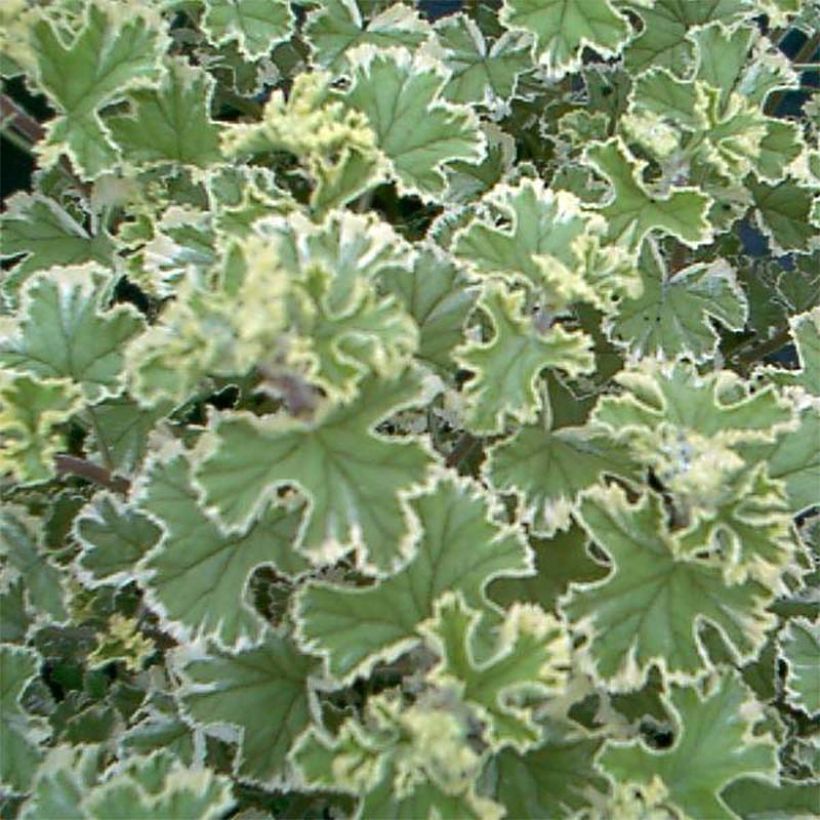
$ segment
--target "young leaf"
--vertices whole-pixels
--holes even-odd
[[[156,460],[149,466],[139,506],[160,522],[165,532],[163,538],[145,558],[142,565],[147,574],[145,585],[149,598],[166,620],[171,631],[189,640],[207,636],[227,648],[258,642],[264,635],[264,623],[247,598],[247,588],[251,572],[260,565],[270,565],[283,574],[296,574],[309,566],[291,546],[299,525],[300,511],[271,505],[247,530],[234,535],[223,535],[218,528],[200,509],[195,491],[191,485],[188,459],[179,453],[163,461]]]
[[[402,570],[374,586],[362,589],[347,588],[312,582],[298,596],[297,611],[299,637],[306,649],[324,654],[328,671],[337,679],[346,680],[369,669],[379,658],[394,657],[416,643],[419,624],[432,616],[434,601],[447,590],[458,589],[468,605],[479,610],[488,607],[483,588],[495,577],[523,575],[529,568],[529,557],[526,545],[516,530],[500,526],[492,521],[486,499],[465,482],[442,481],[430,491],[413,499],[410,505],[418,518],[420,538],[415,555]]]
[[[652,494],[631,506],[620,488],[594,488],[586,492],[576,515],[594,542],[610,556],[613,565],[610,575],[602,581],[576,586],[561,606],[576,625],[590,636],[589,652],[596,671],[614,689],[623,690],[641,685],[651,664],[659,664],[666,680],[690,680],[702,676],[710,666],[697,633],[704,620],[718,628],[737,659],[753,658],[765,642],[765,634],[774,622],[766,608],[774,593],[754,580],[727,586],[719,566],[681,556],[674,537],[669,532],[660,498]]]
[[[288,780],[286,757],[294,741],[311,721],[312,708],[307,679],[318,669],[316,661],[298,652],[292,644],[268,631],[264,642],[257,647],[235,653],[218,652],[202,658],[180,658],[180,666],[185,682],[179,693],[187,715],[205,728],[229,726],[239,737],[240,751],[235,764],[236,775],[273,785]]]
[[[484,139],[474,113],[467,107],[446,102],[440,93],[447,80],[447,74],[438,62],[397,49],[379,51],[363,45],[352,58],[352,85],[344,98],[347,105],[364,114],[376,134],[378,146],[388,159],[401,193],[414,194],[426,200],[437,200],[444,192],[447,184],[442,168],[448,163],[459,161],[477,163],[484,157]]]
[[[97,269],[92,267],[61,268],[53,268],[30,279],[24,291],[22,308],[16,324],[16,333],[0,338],[0,363],[12,369],[46,379],[69,378],[82,389],[87,401],[94,403],[122,392],[123,345],[143,328],[142,320],[131,306],[123,305],[104,311],[106,279],[99,276]]]
[[[616,10],[609,0],[505,0],[500,15],[501,22],[509,28],[526,31],[534,36],[534,50],[537,58],[551,76],[559,77],[578,68],[583,47],[587,45],[603,56],[609,57],[617,55],[629,36],[630,29],[627,19]]]
[[[294,19],[289,3],[284,0],[199,0],[206,6],[202,23],[203,27],[216,44],[236,41],[242,54],[250,59],[259,58],[269,53],[276,44],[288,39],[292,32]]]
[[[215,508],[222,522],[233,531],[245,529],[280,486],[297,486],[309,501],[296,546],[314,563],[332,562],[354,548],[360,565],[383,573],[406,561],[415,535],[409,530],[402,496],[423,481],[432,458],[418,441],[387,438],[372,429],[388,416],[420,400],[420,378],[410,373],[394,381],[369,379],[362,382],[357,399],[337,406],[327,405],[312,422],[275,417],[260,420],[246,414],[231,414],[217,420],[213,430],[211,450],[194,471],[208,506]]]
[[[609,741],[598,759],[599,765],[621,784],[633,783],[646,789],[657,779],[663,787],[663,804],[688,816],[730,820],[735,816],[721,796],[721,790],[743,776],[772,778],[777,770],[775,746],[770,736],[752,737],[751,694],[733,672],[720,676],[713,689],[702,697],[695,687],[674,687],[665,701],[675,716],[677,737],[672,749],[657,752],[635,741],[623,744]]]

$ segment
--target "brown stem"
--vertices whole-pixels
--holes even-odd
[[[78,457],[66,454],[58,454],[55,458],[55,467],[58,475],[71,475],[78,476],[119,493],[127,493],[131,486],[129,481],[121,476],[117,476],[103,467]]]
[[[744,352],[740,351],[736,351],[736,360],[740,369],[744,372],[752,365],[764,358],[766,356],[776,352],[791,341],[791,336],[790,329],[787,327],[782,329],[769,339],[764,341],[757,345],[748,349]]]
[[[469,433],[465,433],[458,441],[451,452],[446,458],[445,463],[446,467],[456,467],[469,457],[480,444],[480,440],[476,438]]]
[[[43,138],[45,131],[41,124],[5,93],[0,98],[0,116],[4,122],[20,136],[24,138],[29,145],[33,145]]]

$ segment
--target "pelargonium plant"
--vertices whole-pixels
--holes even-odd
[[[813,816],[819,809],[820,641],[817,562],[820,551],[820,170],[816,0],[509,0],[418,4],[372,0],[6,0],[0,8],[5,156],[33,158],[33,175],[3,203],[0,308],[1,816],[11,818],[786,818]]]

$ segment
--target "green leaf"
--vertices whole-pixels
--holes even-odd
[[[4,374],[0,378],[0,468],[0,475],[10,474],[23,485],[47,481],[55,475],[54,457],[62,447],[63,436],[53,429],[66,421],[82,408],[83,403],[79,388],[67,379],[52,379],[35,381],[28,376]]]
[[[630,28],[625,17],[618,12],[608,0],[505,0],[500,13],[501,22],[510,29],[530,32],[534,38],[535,56],[551,76],[559,77],[580,67],[582,47],[589,46],[604,57],[617,56],[628,37]]]
[[[251,60],[262,57],[271,52],[274,46],[290,37],[293,29],[294,17],[287,0],[202,0],[205,7],[202,26],[215,43],[220,44],[232,41],[236,41],[242,54]]]
[[[129,305],[119,305],[110,310],[103,311],[107,281],[96,274],[96,268],[78,267],[51,270],[32,277],[25,288],[22,307],[16,322],[15,333],[0,338],[0,363],[17,371],[48,379],[63,377],[69,378],[82,389],[87,400],[92,403],[120,393],[122,388],[123,345],[143,328],[143,323],[135,309]]]
[[[403,46],[412,50],[422,44],[429,35],[429,25],[419,17],[418,12],[401,3],[395,3],[365,22],[355,0],[326,0],[309,15],[305,28],[305,34],[312,51],[314,61],[320,66],[335,69],[342,67],[347,62],[347,52],[360,44],[367,43],[377,47]]]
[[[721,794],[721,798],[735,814],[747,820],[788,820],[800,817],[810,818],[817,813],[818,781],[798,781],[782,779],[776,784],[751,778],[739,778],[731,783]]]
[[[561,606],[579,629],[590,635],[589,653],[597,673],[618,691],[640,686],[651,664],[659,664],[667,680],[690,680],[702,676],[710,667],[697,634],[700,624],[705,621],[717,627],[738,660],[752,659],[762,646],[774,618],[764,610],[774,593],[753,581],[726,586],[720,566],[681,556],[674,536],[670,534],[660,497],[648,494],[631,506],[622,490],[614,486],[608,489],[594,488],[586,492],[576,515],[595,543],[608,554],[612,562],[611,574],[603,581],[576,586]]]
[[[78,559],[79,565],[87,575],[83,580],[86,585],[95,586],[100,584],[127,583],[133,580],[138,562],[160,538],[161,530],[143,514],[131,507],[123,504],[111,494],[104,493],[97,496],[80,514],[75,520],[74,529],[76,537],[82,548],[82,552]]]
[[[810,716],[820,712],[820,690],[817,679],[817,671],[820,666],[820,626],[805,619],[795,619],[790,621],[786,629],[781,635],[781,649],[788,666],[786,685],[787,699]]]
[[[186,61],[174,60],[167,65],[166,73],[158,89],[132,91],[128,98],[132,108],[129,114],[106,118],[105,122],[128,164],[147,166],[156,163],[172,162],[200,167],[205,167],[220,160],[219,141],[219,127],[208,117],[214,83],[209,75],[192,67]]]
[[[89,2],[82,27],[67,45],[50,21],[44,18],[36,22],[31,29],[32,46],[37,62],[35,74],[38,86],[45,92],[58,115],[48,126],[46,139],[37,149],[45,165],[52,165],[63,155],[67,155],[85,177],[92,178],[111,167],[117,160],[117,152],[99,115],[100,108],[121,100],[127,90],[153,84],[160,72],[159,57],[166,43],[150,10],[137,14],[107,3],[104,10],[94,2]]]
[[[403,495],[423,481],[432,460],[424,446],[412,439],[391,439],[372,430],[384,418],[420,401],[420,379],[411,373],[393,382],[369,379],[362,383],[359,396],[349,403],[325,407],[312,422],[273,417],[260,420],[248,414],[228,414],[217,421],[212,433],[212,449],[195,470],[198,484],[202,487],[207,505],[215,509],[224,524],[234,530],[244,530],[279,486],[297,486],[309,500],[299,535],[298,548],[314,563],[329,563],[355,548],[360,565],[386,572],[407,560],[414,536],[407,523]]]
[[[670,274],[656,243],[648,242],[643,245],[639,266],[643,287],[643,293],[636,299],[625,298],[618,303],[616,315],[606,328],[610,338],[620,343],[634,356],[662,356],[668,360],[684,355],[698,363],[714,357],[719,340],[718,334],[709,321],[713,319],[732,331],[742,331],[747,320],[748,308],[746,298],[735,277],[734,271],[724,259],[690,265]]]
[[[258,642],[264,635],[264,622],[248,599],[247,588],[251,572],[261,565],[273,566],[278,572],[289,575],[305,570],[308,565],[291,547],[301,519],[298,511],[271,505],[247,531],[225,536],[201,509],[189,475],[189,461],[179,453],[165,460],[154,460],[147,472],[139,505],[163,525],[164,537],[145,558],[142,565],[147,574],[144,584],[154,608],[163,616],[170,631],[186,641],[207,637],[228,648]]]
[[[513,749],[506,749],[496,756],[491,769],[493,779],[496,784],[495,797],[506,809],[508,818],[556,818],[591,809],[608,793],[607,780],[593,768],[592,761],[601,744],[600,738],[546,736],[540,745],[522,754]]]
[[[719,794],[724,787],[744,776],[772,778],[777,770],[774,741],[769,737],[753,738],[751,733],[752,723],[748,710],[753,702],[750,693],[734,673],[727,673],[718,679],[713,689],[702,697],[695,687],[674,687],[665,702],[676,717],[676,739],[672,748],[664,751],[651,750],[636,741],[624,744],[609,741],[598,759],[598,764],[620,783],[633,783],[647,790],[655,788],[655,779],[659,780],[663,790],[661,800],[664,805],[686,816],[731,820],[735,815]]]
[[[6,582],[0,592],[0,612],[3,616],[0,620],[0,643],[17,644],[23,644],[31,624],[31,614],[26,607],[25,596],[25,587],[22,577]]]
[[[476,163],[484,157],[484,140],[475,114],[468,107],[446,102],[440,94],[448,76],[439,62],[403,50],[395,49],[380,51],[363,45],[352,59],[352,85],[344,98],[347,105],[364,114],[376,134],[378,146],[387,157],[402,194],[415,194],[425,200],[438,199],[446,190],[446,180],[443,169],[446,164],[457,161]]]
[[[532,68],[528,38],[520,33],[506,33],[489,45],[481,30],[472,18],[462,14],[444,17],[435,27],[437,43],[443,50],[443,61],[452,74],[443,91],[444,96],[453,102],[483,105],[494,110],[506,104],[514,93],[520,75]]]
[[[444,373],[448,372],[453,366],[452,351],[462,339],[463,327],[477,297],[475,289],[470,288],[458,267],[435,246],[431,245],[423,249],[416,259],[412,272],[398,270],[385,277],[385,286],[399,298],[406,312],[412,317],[418,328],[418,346],[416,358]]]
[[[469,342],[454,350],[454,361],[474,374],[464,391],[469,406],[467,425],[472,431],[484,434],[503,431],[505,419],[511,417],[521,422],[533,422],[542,404],[538,388],[540,373],[547,368],[560,369],[572,377],[595,369],[590,338],[580,331],[568,331],[556,324],[544,331],[539,330],[536,316],[527,317],[523,312],[524,296],[522,292],[511,292],[501,283],[489,281],[484,283],[477,305],[488,317],[493,336],[491,340],[484,342]]]
[[[523,696],[538,700],[562,690],[566,684],[566,674],[569,667],[569,639],[561,623],[533,604],[514,604],[507,612],[499,633],[498,645],[494,654],[478,663],[474,655],[473,638],[481,615],[479,611],[468,606],[462,594],[449,592],[436,602],[432,618],[420,628],[425,640],[442,659],[431,672],[431,679],[443,687],[453,687],[459,698],[475,710],[485,726],[483,738],[494,751],[510,746],[522,753],[540,740],[542,731],[534,720],[530,709],[519,705]]]
[[[685,245],[696,246],[711,241],[711,229],[706,217],[711,203],[710,197],[694,187],[677,187],[667,194],[653,193],[642,179],[643,163],[632,156],[620,138],[616,137],[604,143],[595,143],[587,148],[584,155],[585,160],[610,182],[612,192],[607,204],[596,209],[607,221],[609,238],[637,252],[647,235],[657,231],[674,236]]]
[[[308,678],[316,671],[317,663],[301,653],[288,641],[269,632],[261,646],[235,653],[217,652],[202,658],[182,658],[180,664],[185,681],[180,696],[188,717],[207,728],[228,726],[239,736],[240,751],[235,764],[236,775],[273,785],[288,780],[287,754],[294,741],[310,723],[313,708],[308,688]]]
[[[91,234],[70,214],[55,201],[39,193],[17,192],[6,200],[4,213],[0,217],[3,241],[0,250],[0,258],[9,259],[23,255],[3,283],[2,288],[9,297],[14,296],[22,284],[33,272],[57,265],[79,265],[86,262],[96,262],[106,266],[111,260],[113,244],[109,236],[104,233]]]
[[[766,375],[780,385],[797,385],[813,397],[820,397],[820,307],[816,307],[812,310],[789,318],[789,326],[801,367],[798,371],[790,370],[765,370]]]
[[[325,655],[328,672],[341,681],[366,672],[379,658],[393,658],[417,643],[417,625],[433,615],[433,604],[444,591],[458,589],[468,605],[478,609],[487,609],[484,587],[495,577],[524,574],[529,568],[528,551],[519,531],[494,523],[487,499],[466,482],[443,479],[430,491],[413,499],[411,505],[416,516],[419,541],[415,555],[403,569],[376,585],[362,589],[312,582],[297,597],[298,636],[307,650]]]
[[[16,572],[23,579],[27,600],[35,610],[45,613],[58,622],[64,621],[68,616],[64,601],[63,576],[60,569],[53,563],[41,542],[37,522],[10,505],[6,505],[6,509],[0,513],[0,552],[4,559],[4,564]]]
[[[812,226],[810,218],[813,201],[812,190],[798,186],[793,180],[787,179],[775,185],[751,182],[748,186],[752,194],[759,227],[770,238],[775,252],[787,253],[788,251],[807,252],[811,250],[812,242],[816,235],[816,229]]]
[[[43,734],[37,730],[37,724],[21,707],[20,698],[27,685],[37,674],[39,663],[37,655],[29,649],[2,645],[0,649],[0,781],[13,792],[24,793],[28,790],[42,754],[37,745]]]

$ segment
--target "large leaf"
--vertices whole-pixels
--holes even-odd
[[[92,267],[71,268],[54,268],[30,279],[24,291],[23,305],[16,323],[16,332],[0,339],[0,363],[15,370],[44,378],[70,378],[82,389],[87,399],[93,403],[122,391],[123,346],[142,329],[143,323],[135,309],[128,305],[119,305],[111,310],[103,311],[107,283]]]
[[[560,76],[580,66],[582,47],[589,46],[604,56],[615,56],[629,37],[630,28],[625,17],[615,10],[609,0],[505,0],[501,13],[501,21],[510,28],[529,32],[534,36],[536,56],[551,75]]]
[[[504,284],[486,281],[476,306],[488,317],[493,336],[487,342],[468,342],[454,351],[454,358],[459,365],[473,374],[464,391],[469,405],[467,427],[478,433],[502,432],[506,420],[511,417],[520,422],[533,422],[542,404],[538,387],[540,374],[547,368],[559,369],[572,377],[590,371],[595,367],[590,338],[580,331],[568,331],[558,324],[541,332],[534,317],[523,314],[524,294],[520,292],[510,293]]]
[[[345,98],[346,104],[365,114],[377,137],[377,144],[389,160],[401,192],[417,194],[424,199],[438,199],[444,192],[447,184],[442,168],[448,163],[458,161],[476,163],[484,156],[484,139],[474,113],[467,107],[446,102],[440,94],[448,76],[439,63],[403,50],[395,49],[380,51],[364,46],[357,52],[352,69],[353,83]]]
[[[654,751],[635,741],[623,745],[609,741],[598,759],[600,766],[621,783],[634,783],[647,790],[657,790],[654,781],[658,779],[664,790],[659,801],[687,816],[730,820],[735,817],[720,795],[723,788],[743,776],[772,777],[777,770],[775,745],[770,736],[755,738],[751,735],[752,720],[748,710],[753,702],[751,694],[733,672],[720,676],[712,690],[702,697],[695,687],[674,687],[665,702],[676,717],[676,738],[673,747],[665,751]]]
[[[84,24],[68,44],[45,17],[32,27],[32,47],[37,61],[36,76],[39,87],[43,89],[59,116],[49,124],[46,140],[37,147],[44,161],[50,164],[66,154],[85,177],[95,177],[115,163],[118,154],[99,115],[101,108],[122,98],[127,90],[152,84],[159,75],[159,57],[165,43],[156,21],[147,10],[144,14],[128,14],[124,8],[108,3],[104,8],[92,1],[87,6]]]
[[[659,664],[667,679],[686,680],[702,676],[710,666],[697,634],[704,620],[717,627],[737,658],[750,660],[761,649],[774,618],[764,610],[774,593],[754,580],[727,586],[720,567],[706,562],[679,556],[674,536],[669,533],[661,500],[653,493],[631,506],[620,488],[588,490],[576,514],[594,542],[609,555],[613,567],[607,579],[590,584],[576,585],[563,604],[563,608],[579,629],[590,635],[589,653],[597,673],[619,691],[641,685],[651,664]]]
[[[190,481],[188,460],[180,454],[163,461],[154,461],[148,471],[139,506],[160,521],[165,533],[161,541],[145,558],[143,565],[148,574],[144,583],[149,597],[168,622],[172,632],[186,639],[209,637],[228,647],[257,642],[264,636],[264,623],[247,598],[247,587],[251,573],[258,566],[269,565],[286,575],[307,569],[307,562],[291,548],[299,525],[299,511],[271,505],[246,532],[225,536],[201,509]]]
[[[204,726],[218,728],[228,726],[239,736],[240,750],[235,766],[238,775],[271,784],[284,782],[288,776],[286,757],[295,739],[310,723],[312,710],[307,678],[317,670],[317,662],[302,654],[288,641],[269,632],[261,646],[233,654],[217,653],[201,658],[182,659],[181,668],[185,681],[180,695],[185,709],[191,719]]]
[[[674,236],[682,243],[692,246],[704,244],[711,239],[711,229],[706,217],[711,203],[710,197],[693,187],[674,188],[666,194],[651,191],[641,177],[643,164],[632,156],[621,139],[616,137],[602,143],[594,143],[585,150],[585,160],[609,181],[612,190],[608,202],[596,209],[607,221],[609,238],[634,251],[639,250],[645,238],[654,231]]]
[[[363,381],[358,398],[346,404],[326,408],[312,422],[273,417],[258,419],[248,414],[229,414],[217,420],[212,436],[212,449],[195,471],[208,505],[214,508],[226,526],[243,531],[259,513],[267,500],[283,485],[297,486],[307,497],[308,505],[299,534],[298,548],[315,563],[331,562],[354,548],[360,564],[384,572],[407,560],[414,536],[407,523],[403,495],[422,481],[432,460],[426,449],[416,440],[391,439],[372,430],[382,419],[420,400],[420,383],[412,373],[393,381]]]
[[[205,7],[203,19],[203,27],[216,43],[236,41],[242,54],[252,59],[264,56],[270,52],[276,44],[290,37],[293,26],[293,14],[287,0],[202,0]]]
[[[417,631],[419,624],[432,616],[434,602],[444,591],[458,589],[469,606],[479,609],[488,607],[483,588],[495,577],[524,574],[529,568],[528,550],[520,534],[512,528],[499,526],[491,520],[488,501],[467,483],[448,480],[439,482],[430,492],[412,499],[412,507],[418,519],[419,542],[415,557],[399,572],[374,586],[366,588],[348,588],[322,583],[310,583],[299,596],[297,607],[300,638],[307,649],[324,654],[329,672],[336,678],[346,679],[366,671],[380,658],[394,657],[418,642]]]

